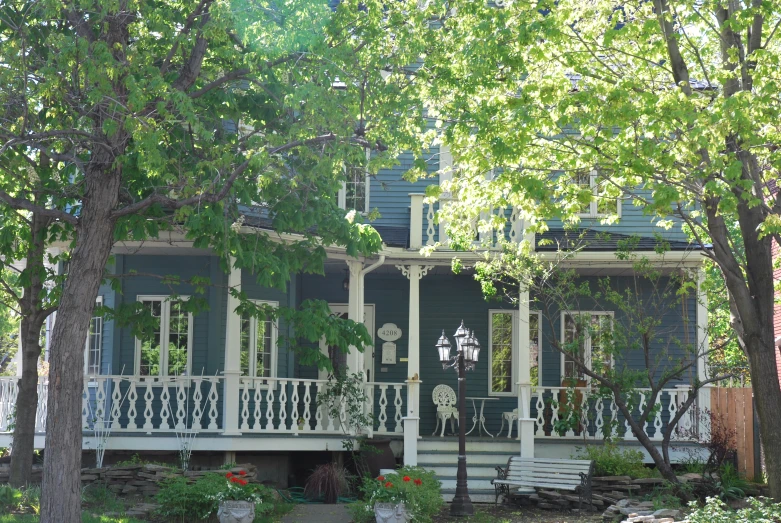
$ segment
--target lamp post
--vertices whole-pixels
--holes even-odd
[[[451,516],[471,516],[474,512],[472,503],[468,493],[467,478],[466,453],[466,370],[474,370],[479,355],[480,347],[478,340],[464,325],[463,320],[454,335],[456,343],[456,354],[450,357],[451,345],[443,330],[442,335],[436,345],[440,361],[444,370],[451,368],[455,369],[458,374],[459,445],[456,491],[450,509]]]

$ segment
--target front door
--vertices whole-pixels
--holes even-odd
[[[363,371],[367,381],[371,382],[374,378],[374,304],[368,304],[364,306],[364,323],[372,340],[372,345],[365,348],[364,353],[364,366]],[[331,359],[332,363],[336,366],[344,365],[346,355],[337,348],[327,346],[324,340],[320,341],[320,349],[323,354]],[[337,316],[344,319],[348,319],[348,305],[331,303],[329,307],[333,315]],[[322,369],[318,371],[318,379],[324,380],[328,378],[328,372]]]

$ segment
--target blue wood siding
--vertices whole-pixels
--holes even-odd
[[[438,147],[426,154],[433,160],[428,162],[428,167],[427,171],[434,176],[420,179],[413,184],[403,179],[404,174],[413,167],[413,155],[409,153],[403,153],[398,157],[399,164],[390,169],[380,170],[376,176],[371,177],[369,208],[378,210],[381,217],[372,223],[379,225],[405,227],[409,227],[410,219],[410,193],[424,193],[427,185],[438,183],[438,177],[434,174],[438,169]]]

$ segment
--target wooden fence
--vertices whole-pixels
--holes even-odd
[[[755,472],[753,404],[752,388],[734,388],[718,387],[711,389],[711,411],[713,415],[720,417],[721,424],[727,429],[735,432],[735,441],[737,452],[738,472],[747,479],[753,479]]]

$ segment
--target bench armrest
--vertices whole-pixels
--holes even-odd
[[[507,475],[507,470],[504,468],[500,466],[496,466],[495,468],[497,471],[497,478],[494,479],[505,479]]]

